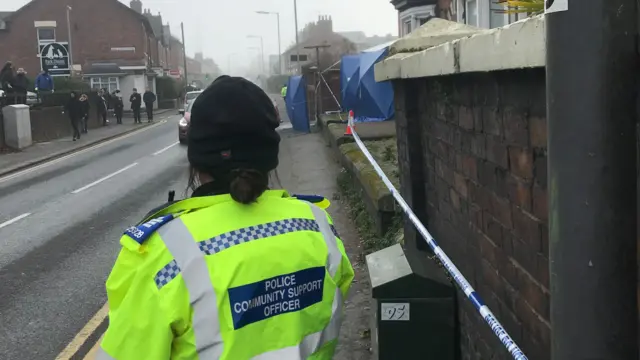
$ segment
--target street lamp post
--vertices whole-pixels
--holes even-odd
[[[66,12],[66,16],[68,32],[68,51],[69,49],[68,60],[69,62],[70,70],[71,76],[73,72],[73,62],[72,41],[72,35],[70,17],[70,11],[73,10],[71,6],[67,5]]]
[[[297,66],[298,74],[301,75],[302,73],[301,69],[300,56],[299,42],[298,29],[298,21],[297,4],[297,0],[293,0],[294,6],[295,27],[295,34],[297,61]]]
[[[274,14],[277,16],[278,41],[278,75],[282,75],[282,62],[281,41],[280,20],[280,16],[279,12],[278,12],[257,11],[256,13],[265,15]]]
[[[261,46],[260,51],[261,55],[260,64],[261,70],[263,74],[263,75],[267,75],[263,73],[265,73],[264,60],[264,46],[263,37],[261,36],[253,35],[249,35],[248,38],[259,38],[260,40]]]

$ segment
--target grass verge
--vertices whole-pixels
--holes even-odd
[[[390,228],[384,235],[380,236],[375,229],[376,228],[374,220],[369,213],[363,200],[366,195],[361,187],[356,187],[354,176],[347,169],[342,169],[337,179],[337,183],[339,192],[335,197],[341,199],[346,206],[349,216],[353,219],[360,236],[364,251],[364,255],[377,251],[397,243],[402,243],[404,239],[403,226],[403,219],[401,211],[397,210],[394,215]],[[395,139],[387,139],[389,140],[371,141],[364,142],[368,149],[394,185],[398,187],[399,183],[399,179],[397,159],[397,150]],[[385,186],[380,178],[381,186]],[[366,158],[367,166],[371,167]]]

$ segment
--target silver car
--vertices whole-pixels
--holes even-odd
[[[198,95],[202,93],[202,91],[192,91],[186,93],[184,98],[183,107],[182,106],[179,110],[180,115],[185,113],[185,109],[188,109],[189,105]]]

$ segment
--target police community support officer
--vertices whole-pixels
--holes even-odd
[[[138,360],[145,359],[187,359],[266,360],[331,359],[336,348],[341,320],[342,306],[355,274],[327,211],[312,202],[289,196],[285,190],[268,190],[268,173],[277,167],[280,137],[276,131],[278,120],[271,100],[259,87],[242,78],[223,77],[217,80],[199,96],[193,106],[189,136],[188,158],[192,169],[191,188],[195,189],[191,198],[168,204],[147,217],[142,223],[127,230],[121,240],[123,248],[106,283],[109,307],[109,327],[103,339],[98,359]]]

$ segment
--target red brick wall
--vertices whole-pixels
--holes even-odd
[[[549,359],[550,343],[549,311],[550,307],[548,261],[547,192],[545,93],[545,74],[543,69],[535,69],[437,77],[396,83],[396,115],[402,190],[439,243],[528,356],[537,360]],[[511,358],[464,295],[460,293],[461,344],[463,359],[485,360]],[[428,254],[419,250],[414,231],[407,234],[407,251],[426,262]]]
[[[168,61],[169,65],[169,69],[176,70],[184,66],[184,60],[183,55],[182,44],[176,40],[172,40],[170,49],[169,54],[169,59]]]
[[[57,21],[56,36],[57,41],[68,41],[68,33],[66,17],[66,4],[71,5],[73,9],[71,16],[72,42],[73,59],[75,64],[83,64],[91,60],[104,60],[117,59],[142,61],[146,50],[148,34],[138,16],[113,0],[34,0],[13,16],[10,23],[8,32],[0,30],[0,54],[7,57],[0,60],[12,60],[17,67],[24,67],[32,76],[40,71],[37,42],[37,32],[33,21],[49,21],[53,20]],[[136,47],[136,52],[112,52],[111,47]]]

